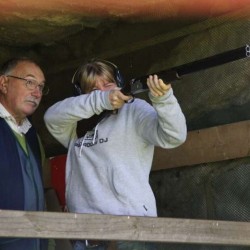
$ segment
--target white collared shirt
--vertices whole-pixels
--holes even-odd
[[[31,127],[32,126],[28,119],[26,117],[23,121],[21,125],[18,125],[14,117],[6,110],[4,106],[0,103],[0,117],[4,119],[6,119],[5,120],[11,128],[13,130],[17,133],[21,135],[26,134]]]

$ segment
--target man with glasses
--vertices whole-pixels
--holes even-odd
[[[27,58],[15,58],[4,63],[1,69],[0,82],[0,178],[0,209],[34,211],[43,211],[45,207],[44,194],[42,179],[42,167],[44,158],[44,152],[39,138],[28,117],[32,115],[38,107],[41,100],[42,96],[48,93],[48,89],[45,83],[45,78],[41,69],[34,61]],[[39,239],[17,238],[0,238],[0,250],[48,250],[48,241]]]

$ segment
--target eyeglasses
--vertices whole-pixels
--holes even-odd
[[[47,95],[49,91],[49,89],[47,85],[39,84],[36,80],[32,79],[27,79],[11,75],[6,75],[7,77],[11,77],[17,79],[22,80],[26,82],[25,84],[27,88],[28,89],[33,91],[33,89],[34,91],[37,87],[39,91],[42,95]]]

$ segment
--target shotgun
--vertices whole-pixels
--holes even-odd
[[[228,51],[212,56],[199,60],[168,69],[150,74],[151,75],[155,74],[165,82],[171,82],[182,79],[183,76],[189,74],[199,71],[218,66],[227,63],[248,57],[250,57],[250,47],[248,44],[242,47]],[[144,76],[134,78],[127,83],[121,90],[123,94],[128,95],[135,95],[145,91],[148,91],[148,87],[146,83],[146,79],[150,76],[146,75]]]
[[[151,76],[155,74],[165,82],[171,82],[182,79],[183,76],[189,74],[217,66],[234,61],[245,58],[246,57],[250,57],[250,46],[247,45],[242,47],[209,57],[182,65],[165,70],[157,72],[150,74]],[[121,90],[123,94],[128,95],[136,96],[136,94],[143,92],[148,91],[148,87],[146,81],[149,75],[145,75],[140,77],[134,78],[127,83]],[[89,119],[89,124],[88,126],[80,121],[78,122],[77,129],[77,133],[79,137],[84,135],[88,130],[96,126],[96,124],[106,116],[111,114],[118,113],[110,110],[105,110],[99,115],[95,115]]]

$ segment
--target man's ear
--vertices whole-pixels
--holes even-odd
[[[5,93],[7,93],[7,88],[8,78],[4,75],[0,75],[0,92],[4,94]]]

